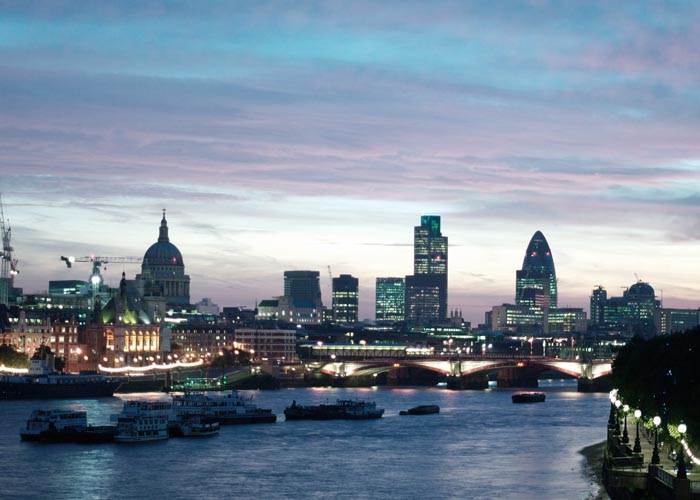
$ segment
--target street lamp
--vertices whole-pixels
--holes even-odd
[[[655,435],[654,446],[652,455],[651,464],[655,465],[659,465],[660,461],[658,445],[658,428],[661,422],[661,418],[658,416],[653,417],[653,423],[655,427]]]
[[[622,402],[618,399],[617,398],[615,402],[616,412],[616,424],[615,433],[619,436],[621,431],[620,428],[620,414],[619,416],[620,410],[621,405],[622,407]]]
[[[623,407],[624,427],[622,442],[626,444],[629,443],[629,437],[627,427],[627,415],[629,411],[629,407],[628,405],[624,405]]]
[[[634,411],[634,415],[636,422],[636,432],[635,441],[634,445],[633,450],[635,453],[641,453],[641,446],[639,436],[639,422],[641,415],[641,410],[638,409]]]
[[[687,429],[687,427],[682,420],[678,427],[678,431],[680,436],[679,441],[679,448],[677,466],[678,466],[677,479],[687,479],[686,467],[684,457],[683,441],[683,437]]]
[[[610,406],[610,410],[608,422],[608,426],[611,428],[614,427],[615,423],[615,407],[614,403],[616,398],[616,389],[612,389],[609,394]]]

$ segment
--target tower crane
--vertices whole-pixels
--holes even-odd
[[[90,280],[94,292],[98,291],[103,281],[102,277],[100,273],[100,268],[104,265],[112,263],[135,264],[141,263],[143,259],[140,257],[112,257],[91,255],[83,257],[63,256],[60,257],[61,261],[65,262],[67,268],[71,268],[74,262],[92,262],[93,268]]]
[[[19,273],[17,266],[17,259],[13,257],[13,253],[14,249],[11,245],[11,228],[8,220],[6,224],[1,196],[0,194],[0,231],[2,239],[2,253],[0,257],[0,305],[8,305],[9,292],[13,277]]]

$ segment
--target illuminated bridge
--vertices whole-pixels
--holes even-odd
[[[537,377],[542,372],[551,371],[579,379],[579,390],[585,390],[600,378],[612,374],[611,360],[562,359],[558,357],[534,356],[518,356],[510,354],[499,354],[475,355],[451,353],[436,354],[432,348],[419,348],[402,346],[362,345],[312,345],[310,360],[316,368],[326,375],[341,379],[349,377],[370,377],[394,370],[403,370],[418,369],[431,371],[447,377],[448,385],[465,388],[483,388],[488,374],[496,373],[499,386],[537,386]]]

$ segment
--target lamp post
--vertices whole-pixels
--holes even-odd
[[[621,432],[620,425],[620,407],[622,406],[622,402],[618,399],[617,398],[615,402],[616,412],[616,422],[615,433],[619,436]]]
[[[633,450],[633,452],[637,453],[641,453],[641,446],[639,436],[639,421],[641,417],[642,412],[638,409],[634,410],[634,415],[636,423],[636,433],[634,445]]]
[[[627,427],[627,415],[629,411],[629,406],[624,404],[623,408],[624,428],[622,439],[622,442],[626,444],[629,443],[629,437]]]
[[[654,446],[652,455],[651,464],[655,465],[659,465],[660,461],[658,445],[658,428],[661,422],[661,418],[658,416],[653,417],[653,423],[655,427],[655,433]]]
[[[611,390],[609,395],[610,405],[610,410],[608,422],[608,426],[612,428],[615,424],[615,407],[614,403],[616,398],[616,390],[614,389],[612,390]]]
[[[684,456],[683,441],[683,437],[687,429],[687,427],[682,420],[678,427],[678,431],[680,436],[679,441],[679,448],[677,464],[678,468],[677,479],[687,479],[686,467],[685,462]]]

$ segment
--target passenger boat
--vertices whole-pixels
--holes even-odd
[[[20,430],[20,436],[23,441],[35,441],[68,442],[74,441],[77,434],[87,429],[87,416],[85,411],[55,409],[49,410],[33,410],[25,425]]]
[[[184,415],[171,423],[169,430],[171,436],[192,437],[201,437],[214,435],[218,433],[220,428],[220,423],[215,417],[211,417],[201,414]]]
[[[203,414],[217,419],[221,425],[263,423],[275,423],[277,418],[271,409],[260,409],[249,399],[245,399],[235,391],[222,394],[217,394],[198,392],[187,392],[181,395],[172,396],[173,413],[178,418],[183,415],[192,414]]]
[[[111,397],[123,382],[123,378],[111,378],[101,374],[66,374],[58,373],[53,370],[53,356],[48,348],[39,348],[30,361],[29,369],[27,375],[6,375],[0,374],[0,400],[15,399],[37,399],[70,398],[74,399],[104,397]]]
[[[336,419],[359,420],[381,418],[385,409],[376,407],[376,402],[372,402],[359,400],[344,400],[338,399],[335,404],[307,405],[298,405],[294,400],[291,406],[287,407],[284,411],[286,420],[332,420]]]
[[[421,415],[434,414],[439,413],[440,409],[438,405],[421,405],[408,409],[410,410],[400,411],[400,415]]]
[[[89,443],[108,442],[112,441],[116,430],[116,426],[96,426],[88,425],[85,411],[62,409],[53,409],[49,410],[34,410],[25,424],[20,430],[20,438],[25,441],[62,442]]]
[[[116,433],[113,439],[117,442],[128,443],[149,441],[166,439],[169,437],[168,426],[172,408],[171,402],[126,401],[120,414],[112,415],[112,420],[116,422]]]
[[[541,392],[525,392],[523,393],[516,393],[512,395],[512,403],[530,403],[545,402],[545,394]]]

